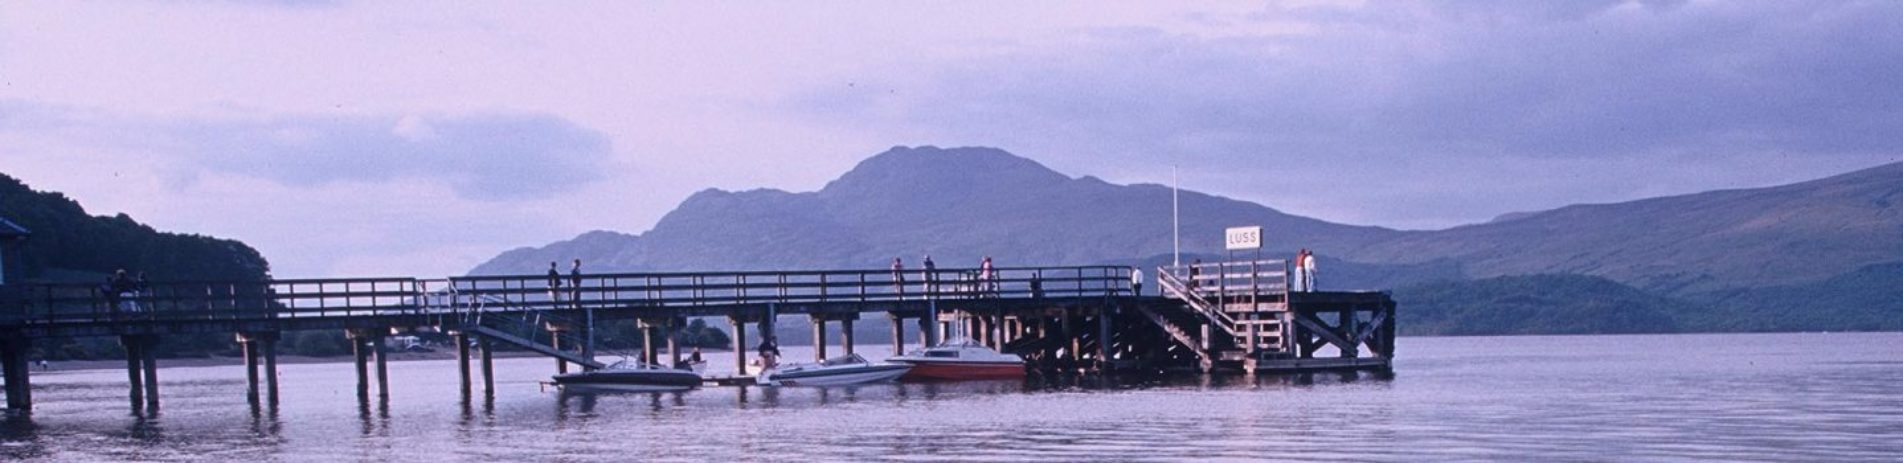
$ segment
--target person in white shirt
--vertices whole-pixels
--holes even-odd
[[[1133,296],[1142,296],[1143,273],[1140,267],[1133,267],[1131,277],[1131,285]]]

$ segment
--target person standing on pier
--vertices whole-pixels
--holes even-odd
[[[547,274],[547,282],[550,300],[554,304],[559,304],[561,297],[562,278],[557,268],[557,263],[551,260]]]
[[[580,269],[581,263],[581,259],[574,259],[569,276],[570,299],[575,308],[579,309],[581,304],[582,274]]]
[[[1033,299],[1040,299],[1044,298],[1043,283],[1041,274],[1041,270],[1037,271],[1034,271],[1030,281],[1030,287]]]
[[[1296,272],[1296,283],[1295,287],[1302,292],[1312,292],[1314,289],[1314,256],[1308,249],[1304,248],[1298,252],[1293,266]]]
[[[1132,270],[1130,284],[1133,296],[1140,297],[1142,296],[1142,288],[1144,275],[1140,267],[1132,267]]]
[[[994,270],[992,259],[990,256],[984,256],[981,262],[979,277],[979,288],[982,293],[989,294],[994,293],[997,289],[995,282],[996,274]]]
[[[923,268],[922,275],[925,286],[924,292],[928,298],[935,297],[937,289],[936,280],[936,270],[935,263],[928,253],[923,258],[922,264]]]
[[[896,294],[900,300],[904,300],[905,288],[905,280],[903,272],[904,268],[901,258],[895,257],[891,265],[892,280]]]

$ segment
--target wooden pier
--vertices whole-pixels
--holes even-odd
[[[1131,266],[1003,267],[986,276],[980,269],[833,271],[584,274],[580,284],[549,288],[547,275],[485,276],[435,279],[381,278],[248,281],[153,282],[142,293],[112,298],[95,285],[40,284],[3,286],[0,310],[0,360],[4,360],[9,408],[31,408],[27,360],[30,339],[54,336],[117,336],[126,347],[129,395],[135,409],[159,405],[158,365],[152,349],[169,333],[233,333],[245,360],[249,402],[277,403],[276,346],[284,331],[341,329],[350,335],[359,400],[389,397],[386,337],[410,332],[441,332],[455,339],[460,366],[463,397],[495,394],[491,350],[500,343],[554,358],[552,372],[603,367],[590,350],[594,327],[609,320],[635,320],[646,335],[640,358],[653,364],[677,364],[681,351],[661,330],[682,326],[689,317],[724,318],[734,336],[735,378],[749,377],[748,354],[762,339],[749,339],[749,324],[757,336],[773,336],[781,317],[809,317],[819,358],[827,355],[826,337],[836,325],[846,354],[856,349],[852,325],[870,313],[893,323],[892,351],[905,350],[905,323],[919,326],[918,346],[936,344],[949,334],[963,333],[998,350],[1020,354],[1036,372],[1194,371],[1291,372],[1336,369],[1387,369],[1393,354],[1395,303],[1383,292],[1289,292],[1283,261],[1250,261],[1155,269],[1162,296],[1137,296],[1130,287]]]

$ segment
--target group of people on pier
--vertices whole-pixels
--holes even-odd
[[[137,273],[136,277],[131,276],[126,269],[117,269],[113,276],[107,278],[99,290],[104,294],[110,309],[115,312],[123,313],[143,312],[143,308],[138,304],[141,298],[150,294],[145,272],[141,271]]]
[[[565,300],[579,307],[581,299],[582,276],[580,259],[574,259],[567,277],[567,289],[563,290],[564,284],[563,276],[558,270],[558,264],[554,261],[550,262],[547,274],[547,283],[550,300],[558,304]]]
[[[962,272],[961,278],[955,283],[954,294],[979,297],[997,297],[1000,290],[1000,274],[994,266],[992,257],[984,255],[977,270]],[[924,296],[934,298],[942,295],[941,290],[946,283],[939,279],[940,273],[933,258],[928,254],[923,257],[923,269],[919,272]],[[890,266],[892,283],[895,293],[903,300],[908,293],[908,273],[901,257],[894,257]],[[1041,296],[1041,273],[1034,273],[1030,282],[1034,296]]]

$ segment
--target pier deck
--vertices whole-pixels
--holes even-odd
[[[1389,368],[1392,352],[1394,302],[1381,292],[1290,292],[1280,260],[1156,269],[1163,295],[1136,296],[1128,281],[1134,268],[1114,266],[1033,267],[892,272],[888,270],[598,274],[574,280],[565,274],[554,287],[546,275],[233,281],[157,282],[134,294],[110,295],[96,285],[12,285],[0,302],[0,361],[5,360],[10,408],[30,408],[26,360],[30,339],[59,336],[118,336],[127,348],[129,385],[134,405],[157,406],[157,364],[152,347],[170,333],[236,333],[247,368],[252,403],[276,401],[276,345],[282,331],[345,330],[352,340],[360,399],[369,399],[373,377],[379,397],[388,397],[385,337],[405,332],[441,332],[457,342],[463,394],[471,396],[479,375],[482,394],[493,394],[491,353],[499,343],[555,358],[556,371],[597,367],[593,327],[608,320],[634,320],[645,334],[639,355],[648,363],[677,364],[681,350],[665,332],[693,317],[718,317],[730,324],[738,370],[723,378],[730,382],[748,379],[749,326],[771,335],[780,316],[807,316],[812,322],[818,357],[825,357],[829,325],[838,324],[841,349],[855,350],[852,325],[867,314],[882,315],[892,323],[892,350],[904,350],[905,323],[917,323],[921,346],[935,344],[951,333],[962,333],[999,350],[1020,354],[1037,371],[1144,369],[1267,372]]]

